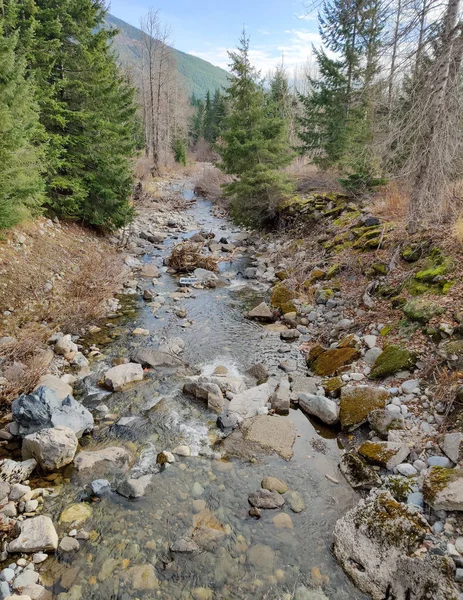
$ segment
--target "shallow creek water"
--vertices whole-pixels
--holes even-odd
[[[169,373],[150,372],[141,383],[123,393],[108,394],[102,399],[96,376],[87,385],[82,400],[91,410],[103,401],[117,417],[140,416],[134,427],[126,429],[102,422],[91,438],[80,440],[86,450],[123,444],[135,453],[140,473],[146,472],[155,461],[156,452],[188,443],[196,457],[176,457],[176,462],[156,475],[144,498],[132,503],[114,493],[90,504],[92,515],[80,526],[92,535],[71,558],[58,553],[44,564],[42,571],[43,582],[53,587],[53,597],[63,600],[201,599],[273,599],[292,598],[297,588],[321,589],[329,600],[358,600],[365,598],[349,581],[330,553],[335,520],[356,502],[356,497],[337,470],[338,450],[337,440],[326,436],[299,411],[293,409],[288,417],[294,422],[298,435],[290,462],[275,455],[260,455],[252,462],[235,459],[218,460],[216,443],[222,435],[215,424],[216,418],[203,403],[181,394],[182,377]],[[304,368],[296,346],[291,344],[289,353],[278,352],[285,346],[277,334],[246,320],[242,315],[266,294],[239,276],[249,259],[240,256],[220,265],[225,281],[229,272],[238,273],[223,286],[210,290],[193,290],[193,297],[175,302],[168,294],[178,291],[178,279],[164,272],[154,290],[167,296],[167,302],[153,315],[149,304],[136,297],[129,304],[128,315],[98,335],[111,336],[111,341],[100,347],[105,357],[92,365],[98,376],[116,356],[127,356],[139,345],[157,345],[162,338],[180,337],[187,343],[183,358],[192,366],[209,375],[220,364],[241,375],[255,362],[264,362],[275,375],[282,360],[299,360],[301,372]],[[258,489],[264,476],[278,477],[301,495],[307,508],[296,515],[287,506],[282,509],[291,516],[293,529],[278,529],[271,520],[279,511],[264,511],[259,522],[249,516],[248,494]],[[57,494],[45,500],[45,512],[52,515],[56,523],[65,507],[84,498],[85,485],[98,477],[98,472],[80,476],[69,468]],[[217,540],[207,540],[205,551],[195,554],[172,554],[168,549],[174,541],[190,533],[199,513],[218,531]],[[193,226],[232,240],[237,231],[230,223],[212,216],[208,202],[200,200],[188,210]],[[142,259],[162,267],[162,260],[176,240],[169,236],[161,250],[154,249]],[[171,313],[176,306],[184,306],[193,325],[184,329],[185,321]],[[150,337],[141,339],[130,334],[136,326],[150,329]],[[70,525],[59,524],[60,538],[69,531]],[[339,480],[338,486],[325,478],[326,473]],[[188,237],[192,232],[172,236]]]

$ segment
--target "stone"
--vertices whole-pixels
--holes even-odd
[[[114,391],[120,391],[124,389],[132,383],[142,380],[144,375],[142,366],[137,363],[129,363],[125,364],[121,364],[111,368],[105,373],[104,378],[105,385]]]
[[[425,539],[428,526],[426,520],[415,510],[394,500],[388,491],[370,497],[367,501],[361,500],[357,506],[337,521],[334,533],[334,553],[344,570],[360,589],[374,598],[401,598],[431,598],[435,600],[457,600],[457,596],[453,587],[451,561],[446,557],[428,554],[421,556],[412,555]]]
[[[19,537],[9,543],[7,549],[9,553],[34,553],[46,551],[55,551],[58,546],[58,536],[52,521],[49,517],[41,515],[26,520],[19,523],[20,533]]]
[[[65,426],[73,430],[79,439],[84,433],[92,430],[94,425],[93,415],[70,395],[63,400],[58,399],[54,391],[49,388],[42,386],[32,393],[22,395],[12,403],[12,412],[14,420],[19,424],[19,435],[25,436],[41,430],[61,426]]]
[[[427,462],[428,466],[433,467],[433,466],[442,467],[446,469],[451,469],[453,465],[451,461],[446,457],[440,456],[432,456],[428,457]]]
[[[77,354],[78,349],[77,345],[72,341],[72,337],[68,334],[69,335],[65,335],[58,339],[54,347],[54,351],[56,354],[64,356],[68,360],[73,358],[76,352]]]
[[[264,449],[274,451],[287,461],[293,456],[293,447],[296,437],[295,425],[289,419],[285,418],[265,415],[260,415],[253,418],[247,419],[242,425],[243,434],[246,441],[256,443]]]
[[[417,469],[410,464],[408,463],[402,463],[397,466],[397,471],[402,475],[406,477],[413,477],[417,475],[418,473]]]
[[[288,485],[284,482],[274,477],[266,477],[262,480],[261,485],[262,489],[265,489],[271,491],[275,491],[280,494],[284,494],[289,490]]]
[[[267,368],[261,363],[257,363],[248,369],[247,374],[249,375],[258,381],[262,381],[268,379],[269,375]]]
[[[72,552],[76,552],[80,550],[80,544],[75,538],[67,536],[60,541],[59,548],[62,552],[68,553]]]
[[[117,491],[119,494],[127,498],[135,499],[140,498],[144,496],[148,487],[152,481],[152,474],[148,474],[136,479],[128,479],[124,481],[118,486]]]
[[[140,591],[147,591],[159,589],[159,582],[156,576],[156,573],[153,565],[149,564],[145,564],[143,565],[138,565],[131,567],[127,570],[127,578],[131,583],[132,589]]]
[[[7,504],[0,509],[0,514],[1,514],[5,517],[16,517],[17,515],[17,511],[16,506],[14,502],[8,502]]]
[[[172,452],[178,456],[189,457],[191,456],[191,450],[189,446],[183,445],[175,448]]]
[[[322,379],[315,377],[308,377],[302,376],[298,374],[290,374],[291,386],[291,390],[294,394],[298,394],[303,393],[311,395],[317,395],[318,388]]]
[[[39,579],[39,573],[28,569],[24,569],[15,579],[13,585],[12,584],[13,589],[17,590],[37,583]]]
[[[308,361],[309,366],[316,375],[323,376],[329,376],[334,374],[342,367],[351,363],[359,358],[360,354],[356,348],[344,347],[342,348],[332,348],[324,351],[312,362]]]
[[[377,336],[373,335],[365,335],[363,338],[363,340],[366,346],[370,349],[372,349],[376,347],[377,340]]]
[[[249,495],[248,500],[251,505],[257,508],[266,509],[271,509],[280,508],[284,505],[285,501],[284,497],[276,491],[272,491],[265,489],[261,489]]]
[[[198,552],[200,549],[198,545],[192,540],[188,538],[181,538],[172,544],[170,548],[172,552],[183,553],[191,553]]]
[[[280,333],[280,338],[285,341],[289,342],[297,340],[301,336],[300,332],[296,329],[289,329]]]
[[[289,507],[294,513],[298,513],[302,512],[307,508],[302,497],[298,491],[290,490],[284,494],[284,498],[286,503]]]
[[[38,552],[40,553],[35,553],[33,556],[33,560],[34,564],[40,564],[44,562],[48,557],[48,555],[44,553]]]
[[[135,352],[132,358],[134,362],[146,367],[157,368],[172,368],[176,369],[185,366],[182,360],[172,354],[148,347],[146,348],[141,348]]]
[[[367,365],[371,366],[375,363],[377,359],[382,353],[382,349],[376,347],[369,349],[365,354],[363,358],[363,359]]]
[[[228,408],[228,413],[231,418],[236,417],[239,422],[246,419],[256,416],[259,412],[259,409],[266,407],[269,400],[274,390],[274,387],[268,382],[249,389],[239,394],[236,394],[231,401]]]
[[[369,462],[387,469],[392,470],[400,464],[403,463],[410,453],[410,449],[408,445],[394,442],[388,442],[384,441],[376,442],[366,441],[358,449],[359,454]]]
[[[12,595],[8,595],[6,598],[5,596],[5,600],[32,600],[30,596],[26,595],[23,595],[21,592],[21,595],[14,594]]]
[[[11,486],[8,482],[4,481],[0,481],[0,500],[5,499],[3,498],[8,498],[9,495],[11,490]]]
[[[119,470],[124,472],[128,470],[132,459],[132,455],[127,449],[118,447],[108,447],[101,450],[93,451],[85,451],[81,452],[75,457],[74,462],[76,470],[81,472],[88,470],[97,471],[101,473]]]
[[[460,463],[463,459],[463,447],[462,443],[463,439],[463,434],[459,432],[453,433],[448,433],[444,435],[440,442],[440,446],[442,450],[450,460],[454,463]]]
[[[18,483],[11,485],[11,489],[9,495],[9,499],[15,501],[21,500],[25,495],[31,492],[31,490],[30,486],[24,485]]]
[[[368,421],[372,429],[381,439],[386,440],[388,439],[389,431],[395,429],[404,429],[405,425],[405,420],[403,415],[399,413],[396,415],[385,409],[378,409],[370,412],[368,416]]]
[[[339,466],[340,470],[353,489],[366,489],[368,490],[377,487],[382,483],[378,475],[358,454],[351,452],[345,452],[341,457]]]
[[[150,279],[154,278],[158,278],[162,275],[161,274],[158,267],[156,265],[152,264],[144,264],[141,269],[140,274],[141,277]]]
[[[183,389],[183,393],[192,395],[197,398],[207,400],[208,408],[213,411],[218,413],[222,413],[224,406],[224,400],[222,392],[220,388],[217,384],[206,381],[196,380],[198,381],[190,381],[184,384]]]
[[[384,388],[378,388],[371,386],[352,386],[346,385],[341,389],[339,417],[343,428],[348,431],[352,431],[356,429],[366,422],[371,411],[378,409],[384,409],[388,393]]]
[[[285,415],[289,414],[290,404],[290,387],[288,379],[282,379],[277,386],[273,394],[270,399],[271,407],[277,415]]]
[[[444,310],[441,306],[425,298],[413,298],[406,303],[403,308],[404,314],[409,320],[425,324],[435,316],[442,314]]]
[[[67,397],[73,393],[73,388],[61,379],[58,377],[48,373],[41,376],[35,390],[43,386],[47,387],[53,390],[59,400],[63,400]]]
[[[300,393],[298,397],[299,399],[299,405],[302,410],[310,415],[315,416],[323,422],[329,425],[333,425],[339,421],[339,406],[332,400],[323,396]]]
[[[270,546],[259,544],[248,547],[247,554],[247,562],[250,567],[263,571],[273,573],[276,560],[275,551]]]
[[[275,526],[276,527],[280,529],[292,529],[293,525],[291,517],[286,513],[282,513],[284,512],[278,514],[273,517],[272,521]]]
[[[406,349],[396,345],[391,344],[385,348],[378,357],[372,367],[370,377],[374,379],[379,378],[383,378],[401,371],[411,368],[415,362],[415,358],[413,354]]]
[[[463,470],[459,469],[449,469],[441,467],[433,467],[428,470],[423,483],[423,494],[425,502],[431,506],[436,511],[442,510],[449,511],[463,511]]]
[[[150,334],[149,330],[142,328],[137,328],[132,331],[132,335],[139,336],[149,336]]]
[[[9,459],[4,459],[0,461],[0,480],[4,482],[12,484],[15,483],[20,483],[28,479],[38,464],[35,459],[29,459],[25,461],[19,462]]]
[[[66,508],[61,514],[59,519],[60,523],[63,523],[74,527],[78,527],[87,521],[91,517],[93,512],[92,508],[89,504],[83,503],[75,503]]]
[[[14,579],[15,575],[15,570],[10,568],[4,568],[0,573],[0,580],[8,582],[10,582]]]
[[[169,338],[165,340],[161,345],[160,343],[159,350],[162,352],[173,354],[177,356],[183,353],[185,349],[185,343],[183,339],[177,337],[175,338]]]
[[[24,438],[22,448],[22,455],[25,460],[32,458],[35,459],[41,468],[46,471],[52,471],[60,469],[73,461],[78,445],[78,440],[73,430],[65,426],[59,426],[48,429],[43,429],[40,431],[29,435]]]
[[[402,393],[406,395],[412,394],[415,393],[419,393],[420,389],[420,381],[418,380],[408,380],[404,382],[403,382],[401,386]]]
[[[100,497],[110,493],[111,490],[109,481],[105,479],[96,479],[90,483],[90,489],[94,495]]]
[[[263,302],[257,306],[253,309],[247,314],[248,318],[256,320],[261,321],[269,322],[274,320],[274,316],[271,310],[265,302]]]

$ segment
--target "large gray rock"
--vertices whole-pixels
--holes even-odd
[[[147,367],[158,368],[179,368],[185,365],[183,361],[174,355],[151,348],[142,348],[136,351],[132,357],[133,361]]]
[[[218,413],[222,413],[224,406],[224,400],[221,389],[217,384],[206,381],[190,381],[184,384],[183,391],[186,394],[192,395],[199,399],[207,400],[208,408],[213,411]]]
[[[296,394],[304,393],[311,395],[317,395],[317,391],[318,387],[321,383],[321,378],[315,377],[307,377],[302,375],[296,374],[291,374],[290,378],[291,380],[291,391]]]
[[[260,411],[266,407],[273,392],[276,386],[276,382],[266,382],[264,384],[254,387],[234,396],[230,403],[228,411],[231,418],[235,418],[239,421],[256,416]]]
[[[18,538],[9,543],[7,549],[9,553],[21,552],[28,553],[47,551],[55,551],[58,546],[58,536],[52,521],[49,517],[41,515],[36,517],[25,520],[19,524],[20,530],[20,534]]]
[[[137,479],[128,479],[124,481],[118,486],[117,491],[119,494],[127,498],[133,499],[137,499],[145,495],[146,490],[152,481],[153,476],[151,474],[147,474]]]
[[[115,366],[111,368],[106,372],[104,377],[105,381],[105,385],[114,391],[120,391],[124,389],[132,383],[143,380],[143,369],[140,363],[128,363]]]
[[[431,467],[427,473],[423,485],[423,493],[425,502],[434,508],[434,510],[457,511],[463,511],[463,469],[449,469],[441,467]]]
[[[31,459],[19,462],[9,459],[0,460],[0,480],[4,482],[15,484],[16,483],[20,483],[28,479],[37,465],[36,459]]]
[[[71,396],[67,396],[64,400],[60,400],[52,389],[42,386],[32,393],[22,395],[12,403],[12,412],[14,420],[19,424],[19,435],[25,436],[41,430],[61,426],[66,426],[73,430],[79,439],[84,433],[92,430],[94,425],[93,417],[88,410]]]
[[[50,471],[60,469],[73,461],[78,445],[78,440],[73,430],[68,427],[63,426],[59,426],[54,428],[45,429],[25,437],[23,441],[22,450],[23,459],[34,458],[43,470]]]
[[[410,448],[407,444],[394,442],[384,441],[379,442],[365,441],[358,449],[359,454],[363,457],[370,463],[391,470],[403,463],[410,453]]]
[[[313,395],[303,393],[299,393],[299,405],[302,410],[310,415],[317,417],[323,422],[329,425],[332,425],[338,422],[339,418],[339,406],[332,400],[323,396]]]
[[[290,404],[290,387],[288,379],[281,379],[275,391],[271,397],[271,406],[275,413],[281,415],[285,415],[289,414]]]
[[[35,389],[36,390],[41,387],[44,386],[54,390],[56,395],[58,399],[63,400],[68,396],[73,394],[73,389],[70,385],[63,381],[58,377],[54,375],[48,373],[40,377],[39,382]]]
[[[265,302],[263,302],[257,306],[248,313],[248,318],[257,320],[262,321],[273,321],[274,317],[271,310]]]
[[[389,493],[384,491],[378,494],[373,493],[367,501],[363,500],[336,523],[334,534],[334,553],[345,571],[362,591],[372,596],[373,600],[383,600],[388,597],[398,600],[406,600],[410,598],[440,600],[457,600],[458,596],[452,582],[453,571],[450,567],[451,562],[447,557],[427,555],[423,558],[412,556],[426,537],[428,525],[425,519],[418,513],[405,505],[395,501]]]
[[[99,472],[100,474],[104,472],[110,472],[117,470],[124,472],[128,470],[132,460],[132,456],[129,451],[124,448],[118,447],[108,447],[104,449],[95,451],[84,451],[79,453],[75,458],[74,463],[76,470],[80,472],[90,470]]]

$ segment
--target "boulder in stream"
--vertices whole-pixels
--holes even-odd
[[[106,386],[114,391],[121,391],[132,383],[143,380],[143,369],[141,365],[137,363],[128,363],[115,366],[106,371],[104,378],[105,384]]]
[[[58,536],[52,521],[48,516],[41,515],[24,521],[19,524],[20,530],[20,534],[18,538],[9,543],[7,548],[9,553],[31,553],[51,551],[55,551],[58,546]]]
[[[179,368],[184,366],[183,361],[177,357],[169,353],[158,350],[154,348],[147,347],[139,349],[135,352],[132,358],[133,361],[147,367],[158,368]]]
[[[77,438],[73,430],[68,427],[62,426],[53,428],[45,429],[25,437],[22,446],[22,453],[23,459],[35,459],[42,469],[46,471],[53,471],[61,468],[71,463],[74,458],[78,444]]]

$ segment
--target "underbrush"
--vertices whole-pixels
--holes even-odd
[[[2,391],[2,398],[13,398],[18,390],[31,390],[49,365],[50,357],[47,348],[46,341],[53,332],[60,330],[67,333],[80,334],[83,328],[103,317],[107,311],[106,303],[119,289],[124,270],[122,259],[116,248],[104,238],[91,231],[74,224],[61,224],[41,219],[32,223],[28,223],[11,232],[0,246],[0,309],[2,316],[2,335],[13,339],[4,341],[0,346],[3,376],[9,381],[8,388]]]
[[[223,190],[223,186],[231,182],[232,178],[213,165],[205,165],[197,175],[194,182],[194,190],[197,195],[211,200],[216,202],[220,200],[225,203],[228,202],[224,199]]]

